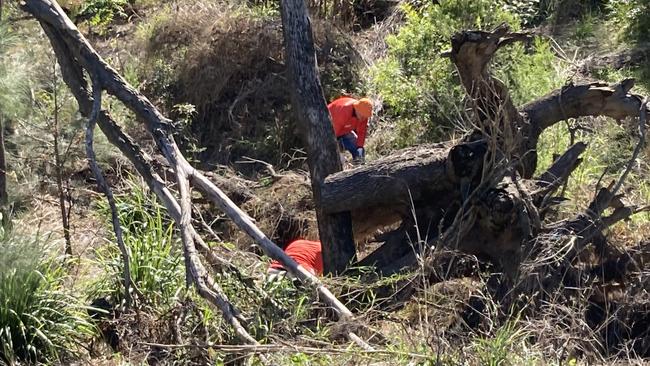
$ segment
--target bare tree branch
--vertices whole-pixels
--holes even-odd
[[[132,281],[130,267],[130,257],[128,249],[123,240],[123,235],[115,200],[112,191],[105,180],[100,167],[97,163],[93,146],[94,127],[101,108],[101,98],[102,90],[100,84],[93,79],[93,106],[88,121],[86,131],[86,153],[89,165],[97,182],[98,187],[105,195],[107,199],[111,213],[111,220],[117,243],[121,253],[124,269],[123,279],[125,304],[127,309],[131,307],[132,301],[131,289],[137,289]]]

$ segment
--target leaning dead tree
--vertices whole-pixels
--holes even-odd
[[[249,217],[205,175],[191,166],[183,156],[172,136],[171,120],[166,117],[146,98],[125,81],[92,47],[55,1],[45,0],[28,0],[21,3],[22,8],[33,16],[39,22],[51,44],[61,68],[64,80],[79,104],[79,111],[89,120],[88,129],[90,135],[95,122],[110,141],[131,161],[138,172],[161,201],[178,226],[182,238],[188,283],[195,285],[199,293],[211,304],[217,307],[242,341],[249,344],[258,343],[246,330],[244,320],[202,262],[201,253],[215,269],[239,273],[236,268],[207,245],[192,224],[190,184],[224,212],[238,227],[252,237],[269,256],[279,261],[300,280],[314,288],[320,299],[332,307],[340,319],[351,320],[354,316],[318,279],[289,257],[258,228]],[[106,110],[101,108],[101,96],[103,92],[113,96],[131,110],[153,138],[159,151],[175,174],[176,182],[164,181],[152,166],[152,160],[122,129]],[[349,338],[364,348],[369,347],[354,334],[348,333]],[[88,154],[92,164],[92,138],[87,138]],[[95,168],[96,179],[101,182],[101,172]],[[124,282],[127,289],[131,284],[127,274]],[[174,183],[177,187],[177,195],[169,188]],[[104,190],[110,198],[109,190],[104,186]]]

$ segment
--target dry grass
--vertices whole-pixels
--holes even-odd
[[[181,2],[176,6],[162,9],[140,26],[140,42],[136,47],[146,50],[143,74],[150,75],[144,91],[156,98],[174,118],[180,117],[174,110],[174,105],[188,103],[195,106],[196,112],[185,132],[191,133],[199,147],[207,149],[197,155],[202,163],[230,163],[243,156],[250,156],[276,164],[287,161],[286,154],[291,155],[293,150],[302,146],[290,105],[290,97],[283,57],[281,22],[277,11],[228,3],[201,2]],[[312,24],[314,31],[321,78],[327,98],[352,92],[357,80],[358,56],[347,36],[326,22],[314,18]]]

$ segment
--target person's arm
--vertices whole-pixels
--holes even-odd
[[[357,135],[357,147],[362,148],[364,147],[366,136],[367,131],[368,119],[364,119],[366,120],[359,120],[356,131]]]

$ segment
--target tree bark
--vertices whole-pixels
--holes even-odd
[[[617,120],[621,120],[627,117],[636,117],[643,99],[640,95],[629,93],[634,84],[634,80],[627,79],[615,84],[607,84],[600,82],[576,85],[572,84],[567,85],[523,106],[521,110],[536,131],[542,131],[556,123],[563,120],[585,116],[607,116]]]
[[[451,147],[449,143],[431,146],[406,149],[384,158],[369,162],[365,165],[328,176],[322,187],[322,208],[324,212],[331,213],[355,210],[372,207],[408,207],[412,201],[418,201],[427,193],[452,189],[455,185],[453,177],[447,174],[447,160]]]
[[[321,195],[321,185],[328,175],[342,170],[336,140],[317,72],[312,31],[304,0],[282,0],[281,5],[285,51],[288,72],[292,88],[292,104],[298,119],[302,121],[302,131],[306,144],[311,177],[311,181],[323,252],[324,269],[326,273],[340,273],[356,258],[356,249],[352,233],[351,215],[347,210],[334,213],[326,213],[321,206],[328,201]]]

